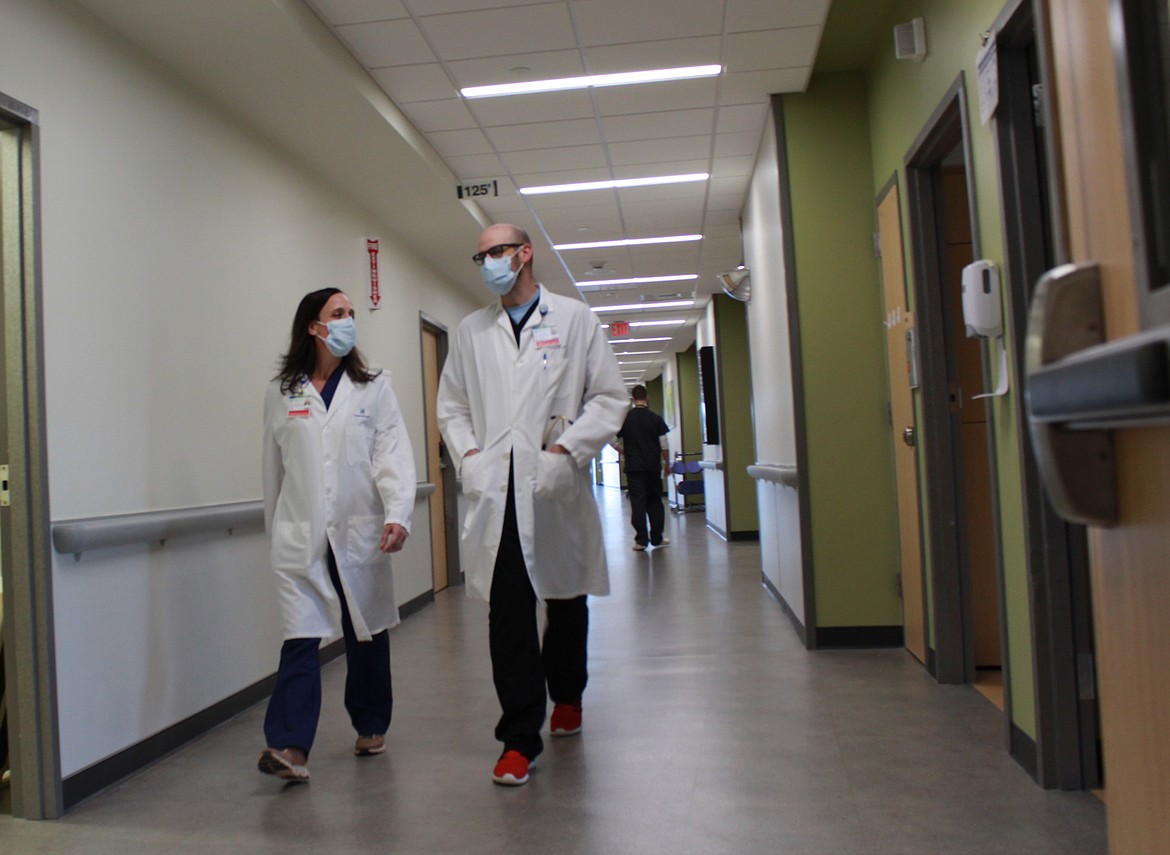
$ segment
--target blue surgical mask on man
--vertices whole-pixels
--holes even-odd
[[[514,286],[518,276],[518,271],[512,270],[512,261],[514,255],[503,255],[499,258],[485,257],[480,271],[485,284],[492,293],[501,296],[508,293]]]
[[[356,326],[353,318],[344,318],[327,322],[328,336],[317,336],[324,342],[330,353],[339,358],[343,358],[352,351],[356,343]]]

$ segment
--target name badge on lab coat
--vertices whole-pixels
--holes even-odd
[[[286,399],[287,403],[287,414],[288,418],[308,418],[310,415],[310,399],[306,396],[290,396]]]
[[[534,330],[534,344],[537,349],[554,348],[559,348],[562,344],[556,327],[546,326],[537,326]]]

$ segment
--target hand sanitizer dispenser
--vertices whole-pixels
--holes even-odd
[[[962,271],[962,305],[967,337],[995,338],[1003,334],[1002,311],[998,272],[993,262],[986,260],[978,260],[964,267]]]

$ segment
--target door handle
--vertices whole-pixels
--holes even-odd
[[[1117,491],[1112,435],[1104,426],[1092,426],[1091,412],[1101,413],[1109,378],[1102,377],[1091,383],[1078,382],[1093,372],[1092,354],[1104,345],[1104,323],[1098,266],[1094,265],[1064,265],[1048,271],[1039,279],[1029,314],[1025,350],[1025,396],[1030,429],[1040,474],[1056,511],[1068,521],[1109,527],[1117,522]]]
[[[905,445],[912,447],[916,447],[916,430],[912,425],[904,428],[902,435],[902,439]]]

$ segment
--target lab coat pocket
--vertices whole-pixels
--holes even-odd
[[[369,467],[372,459],[373,439],[374,432],[371,425],[364,423],[358,423],[347,426],[345,432],[345,452],[347,462],[351,465]]]
[[[273,569],[304,574],[308,569],[310,562],[310,526],[308,522],[281,521],[274,521],[270,549],[270,558]]]
[[[577,469],[574,459],[570,455],[541,451],[538,459],[535,489],[536,499],[554,500],[564,502],[573,500],[577,496],[580,486]]]
[[[379,549],[384,525],[383,517],[360,516],[362,517],[350,517],[347,521],[346,555],[350,566],[366,566],[381,560],[385,556]]]
[[[464,457],[462,462],[460,476],[463,494],[469,499],[476,500],[481,496],[484,490],[484,473],[481,471],[485,468],[483,464],[485,457],[484,452]]]

